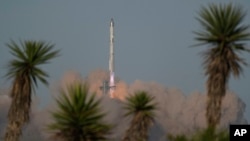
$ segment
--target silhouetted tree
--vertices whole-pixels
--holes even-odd
[[[101,112],[100,105],[100,100],[95,100],[95,94],[89,95],[89,90],[87,84],[79,84],[77,83],[68,88],[66,92],[62,91],[61,93],[61,97],[56,100],[58,109],[52,113],[53,123],[49,124],[48,127],[49,131],[54,132],[54,136],[58,137],[66,141],[97,141],[106,140],[107,136],[110,132],[111,126],[103,121],[105,114]]]
[[[13,84],[10,95],[12,100],[10,108],[8,114],[8,124],[7,129],[5,135],[5,141],[17,141],[22,132],[22,128],[29,120],[30,109],[31,101],[31,93],[35,91],[33,86],[37,86],[37,81],[47,84],[46,77],[47,79],[48,75],[45,71],[40,68],[40,65],[48,63],[51,59],[57,56],[59,51],[53,51],[54,45],[47,43],[39,41],[28,41],[20,42],[20,46],[13,41],[11,43],[6,45],[10,48],[10,52],[15,58],[10,61],[8,65],[8,70],[7,77],[13,79]]]
[[[237,77],[241,74],[242,70],[242,65],[246,65],[245,61],[240,57],[238,53],[245,51],[250,51],[245,47],[244,41],[249,40],[250,35],[248,31],[248,25],[243,25],[243,21],[246,14],[242,11],[242,7],[234,6],[231,4],[219,5],[211,4],[207,7],[203,7],[199,13],[199,17],[197,19],[202,27],[201,31],[193,32],[197,35],[196,39],[200,44],[197,45],[207,45],[208,49],[203,53],[204,60],[204,64],[205,74],[207,77],[207,93],[208,97],[206,111],[206,115],[208,126],[212,128],[216,128],[220,121],[221,115],[221,106],[222,100],[226,93],[227,85],[229,78],[231,74]]]
[[[126,132],[125,136],[123,139],[123,141],[144,141],[148,140],[148,134],[150,125],[152,125],[154,118],[155,117],[154,112],[156,108],[156,104],[154,103],[153,102],[154,98],[153,97],[148,95],[146,92],[142,91],[139,91],[132,95],[126,98],[125,108],[127,112],[126,112],[125,116],[132,116],[132,120],[130,124],[130,126]]]

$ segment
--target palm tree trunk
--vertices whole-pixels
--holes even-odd
[[[24,76],[17,76],[15,80],[14,79],[14,84],[11,92],[11,96],[12,100],[10,108],[8,114],[8,123],[9,121],[5,135],[5,141],[18,141],[19,138],[22,133],[22,129],[23,125],[29,121],[29,117],[31,101],[31,86],[30,79],[28,76],[22,75]]]
[[[134,116],[130,125],[130,127],[126,132],[126,134],[122,141],[147,141],[148,137],[148,132],[151,122],[151,120],[144,116],[141,116],[141,114],[138,114]]]
[[[212,61],[209,67],[208,74],[207,89],[208,87],[208,95],[206,111],[207,123],[209,128],[215,129],[218,124],[220,123],[221,115],[221,109],[222,101],[226,93],[226,89],[227,83],[229,76],[229,70],[230,70],[225,58],[226,57],[220,57],[222,58],[217,58]]]
[[[222,100],[224,96],[223,97],[221,96],[208,96],[206,112],[207,121],[209,129],[210,128],[215,129],[218,124],[219,124],[221,116],[221,106]]]

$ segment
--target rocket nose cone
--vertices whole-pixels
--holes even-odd
[[[113,26],[114,26],[114,22],[113,18],[111,18],[110,25]]]

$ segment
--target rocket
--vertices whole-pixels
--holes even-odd
[[[115,79],[114,66],[114,22],[113,17],[110,22],[110,47],[109,62],[109,89],[110,97],[113,98],[114,98],[115,82],[114,77]]]

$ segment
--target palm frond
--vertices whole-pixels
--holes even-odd
[[[238,41],[240,41],[249,40],[250,36],[250,35],[247,30],[249,29],[249,25],[243,25],[241,24],[245,17],[245,13],[240,6],[235,6],[232,4],[224,5],[220,4],[220,5],[211,4],[207,7],[204,7],[200,8],[202,9],[199,13],[199,17],[195,17],[201,25],[202,26],[202,30],[198,32],[196,30],[195,34],[198,36],[195,39],[201,42],[203,42],[209,44],[214,44],[222,42],[226,42],[228,44]]]
[[[14,58],[10,60],[7,66],[8,70],[6,77],[13,80],[13,84],[12,89],[10,95],[12,99],[11,105],[8,114],[8,122],[7,130],[5,134],[5,140],[11,140],[13,141],[18,139],[22,132],[22,128],[28,121],[29,123],[30,115],[31,98],[32,90],[35,92],[34,87],[37,86],[37,79],[43,83],[47,84],[46,78],[48,77],[47,73],[38,67],[38,65],[42,64],[51,59],[57,55],[58,51],[52,51],[52,45],[50,49],[45,51],[43,55],[38,53],[44,48],[48,48],[44,42],[38,41],[23,41],[25,42],[20,41],[20,45],[19,45],[11,39],[10,43],[6,44]],[[45,61],[35,61],[41,59]],[[48,54],[52,54],[49,57]]]
[[[137,140],[147,140],[148,136],[148,131],[151,124],[153,123],[154,119],[154,112],[156,108],[156,104],[154,103],[153,102],[154,98],[153,97],[148,95],[145,91],[139,91],[132,95],[128,96],[126,99],[125,107],[124,107],[127,112],[126,111],[125,116],[133,116],[132,119],[130,126],[126,132],[125,136],[122,141]]]
[[[148,96],[146,92],[142,91],[139,91],[137,92],[132,96],[127,97],[127,103],[125,107],[125,110],[126,108],[128,112],[124,115],[130,115],[132,113],[136,114],[138,112],[151,111],[152,109],[152,111],[156,108],[155,103],[152,103],[152,101],[154,98],[150,96]]]
[[[58,110],[52,112],[53,123],[48,125],[48,130],[64,136],[61,137],[66,139],[74,136],[79,140],[98,140],[105,139],[111,128],[110,125],[103,122],[103,117],[106,115],[101,110],[99,106],[100,105],[100,101],[96,99],[95,95],[93,93],[90,97],[88,87],[86,84],[75,84],[68,88],[66,92],[61,91],[62,96],[55,100],[58,106]]]
[[[7,79],[14,78],[15,78],[17,74],[21,74],[28,73],[28,74],[31,78],[33,83],[37,86],[37,80],[41,81],[42,83],[47,84],[46,78],[48,77],[48,74],[40,68],[39,69],[39,65],[43,64],[48,63],[48,61],[55,57],[59,56],[59,50],[57,50],[53,51],[54,45],[40,41],[20,41],[20,45],[19,45],[15,42],[12,39],[11,42],[5,45],[10,48],[10,53],[16,58],[12,60],[11,60],[8,65],[8,72],[6,75]]]
[[[246,14],[240,6],[236,6],[232,4],[219,5],[211,4],[207,7],[202,7],[202,8],[197,19],[201,26],[201,30],[193,32],[196,36],[194,39],[198,41],[198,45],[206,45],[210,48],[202,54],[204,59],[203,66],[205,70],[205,74],[207,77],[207,85],[208,93],[207,109],[206,113],[208,125],[209,127],[214,128],[218,125],[220,120],[221,114],[221,107],[222,99],[225,95],[228,81],[231,74],[237,77],[242,73],[242,66],[246,64],[245,60],[240,57],[238,53],[244,51],[250,52],[244,42],[250,39],[249,25],[244,25],[243,22]]]

